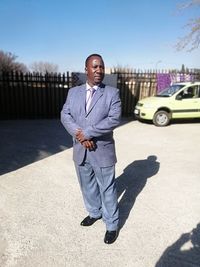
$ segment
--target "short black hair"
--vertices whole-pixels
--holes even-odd
[[[101,59],[103,62],[103,59],[101,55],[97,54],[92,54],[88,56],[85,61],[85,67],[86,67],[90,58],[95,56],[96,57],[102,58]]]

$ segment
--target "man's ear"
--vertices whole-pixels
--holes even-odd
[[[87,75],[87,67],[85,67],[85,71]]]

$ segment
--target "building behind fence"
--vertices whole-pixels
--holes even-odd
[[[36,73],[25,73],[27,74],[10,72],[11,73],[0,73],[0,120],[13,119],[45,119],[60,118],[60,112],[65,101],[69,88],[75,85],[75,81],[73,79],[73,75],[68,72],[65,74],[46,74],[44,75]],[[151,72],[128,71],[124,72],[117,70],[112,70],[111,73],[118,75],[117,86],[120,91],[120,95],[122,102],[122,116],[133,116],[133,111],[136,104],[139,99],[156,94],[156,92],[164,88],[174,82],[183,81],[189,81],[200,80],[200,72],[194,71],[189,73]]]

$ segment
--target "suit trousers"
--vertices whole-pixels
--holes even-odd
[[[106,225],[106,230],[113,231],[118,229],[119,219],[119,212],[115,179],[115,166],[103,167],[94,166],[90,163],[89,156],[86,156],[84,162],[80,165],[75,164],[76,171],[78,178],[84,202],[86,209],[91,217],[96,218],[102,217]]]

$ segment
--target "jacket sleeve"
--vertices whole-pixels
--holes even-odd
[[[113,129],[120,125],[121,117],[121,103],[119,95],[119,90],[116,90],[115,93],[112,98],[111,101],[110,109],[107,117],[103,119],[95,125],[91,125],[89,126],[85,129],[83,129],[84,136],[88,139],[90,139],[94,137],[99,137],[109,133],[113,131]]]
[[[71,113],[70,108],[70,104],[72,92],[70,88],[65,104],[63,106],[61,113],[61,122],[65,128],[69,133],[71,135],[75,138],[75,135],[78,128],[80,128],[76,123]]]

